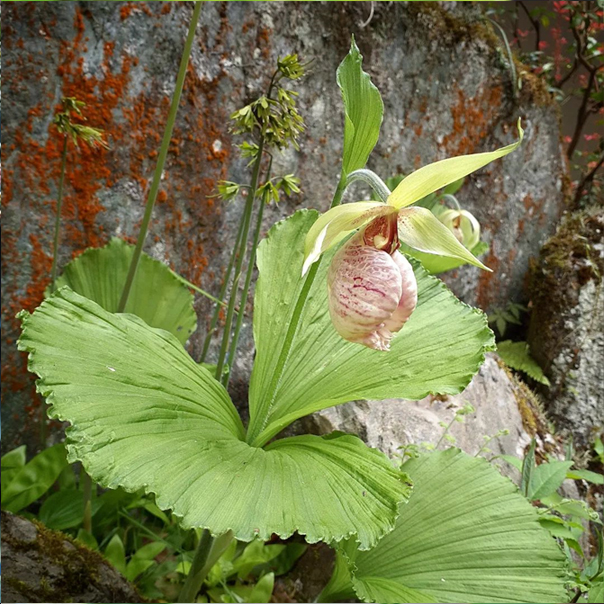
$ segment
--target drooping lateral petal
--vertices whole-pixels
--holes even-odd
[[[461,215],[460,226],[463,236],[463,242],[465,247],[470,250],[478,244],[480,240],[480,225],[477,219],[469,212],[465,210],[460,210]]]
[[[486,270],[491,270],[483,264],[462,245],[448,228],[444,225],[426,208],[414,207],[400,211],[398,219],[398,229],[399,239],[409,246],[422,252],[458,258]]]
[[[377,217],[389,214],[395,211],[392,207],[380,202],[356,202],[335,207],[322,214],[312,226],[305,239],[305,256],[303,268],[303,276],[309,268],[319,257],[323,253],[341,241],[351,232],[363,226]]]
[[[524,132],[518,119],[519,138],[516,142],[492,152],[474,154],[445,159],[428,165],[414,172],[405,178],[394,190],[388,198],[388,204],[400,209],[408,206],[443,187],[464,177],[493,161],[506,155],[515,150],[521,144]]]

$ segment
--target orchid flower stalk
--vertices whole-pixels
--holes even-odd
[[[469,238],[479,237],[479,228],[469,213],[458,212],[450,217],[452,225],[436,217],[427,209],[420,207],[408,207],[426,196],[466,176],[491,162],[512,152],[521,144],[524,133],[518,120],[519,137],[517,141],[495,151],[451,158],[429,164],[406,177],[387,197],[385,203],[376,201],[363,201],[334,207],[319,217],[310,230],[305,241],[304,275],[321,254],[340,243],[354,231],[360,230],[359,234],[352,237],[333,258],[328,279],[330,310],[334,327],[343,338],[380,350],[388,350],[391,336],[401,329],[415,307],[417,292],[409,276],[413,272],[409,264],[398,251],[399,241],[421,252],[457,258],[486,270],[491,271],[463,245],[452,226],[461,228],[459,235]]]

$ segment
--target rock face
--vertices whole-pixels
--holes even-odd
[[[464,392],[456,396],[438,397],[430,396],[420,401],[396,400],[353,402],[324,410],[302,420],[304,430],[319,434],[326,434],[336,430],[357,434],[369,445],[379,449],[390,456],[400,455],[403,447],[410,444],[448,447],[450,443],[442,437],[445,428],[453,419],[456,411],[469,402],[475,409],[475,413],[465,416],[463,422],[453,422],[449,432],[455,439],[455,445],[471,455],[477,454],[485,444],[485,437],[493,436],[501,430],[508,430],[510,434],[491,440],[487,445],[494,455],[507,454],[522,458],[532,436],[548,440],[539,411],[529,391],[513,379],[494,354],[489,354],[481,369]],[[510,477],[515,477],[515,471],[508,467],[503,467]],[[545,448],[549,448],[550,443],[544,441]]]
[[[335,70],[348,50],[352,32],[365,56],[365,67],[382,93],[386,110],[381,138],[368,166],[385,178],[449,156],[493,149],[514,140],[517,116],[523,116],[527,136],[520,150],[470,177],[457,197],[481,222],[491,249],[485,262],[496,271],[490,275],[468,266],[445,278],[464,300],[489,308],[523,297],[523,280],[529,260],[552,232],[564,199],[565,168],[560,151],[558,113],[543,86],[524,73],[521,93],[515,93],[505,53],[473,3],[458,3],[450,13],[437,3],[378,3],[368,25],[369,3],[267,3],[213,2],[204,4],[183,97],[146,250],[204,289],[216,292],[243,204],[222,205],[210,197],[219,178],[247,182],[249,177],[234,145],[240,141],[229,133],[228,115],[265,89],[278,57],[295,51],[313,63],[308,77],[298,86],[300,110],[308,126],[297,152],[292,150],[275,159],[275,173],[294,172],[301,178],[303,193],[265,212],[267,226],[301,206],[328,208],[339,171],[343,125],[341,98],[335,83]],[[40,403],[23,360],[13,345],[20,329],[14,317],[20,309],[33,310],[40,302],[49,277],[61,144],[51,121],[62,96],[74,96],[86,102],[88,125],[105,128],[109,150],[69,149],[60,264],[64,264],[87,247],[102,245],[114,234],[133,242],[140,222],[192,6],[185,2],[55,2],[6,4],[3,16],[3,131],[2,314],[3,448],[21,442],[35,443]],[[208,302],[198,299],[200,328],[189,344],[194,356],[198,354],[208,320]],[[234,390],[245,401],[248,361],[235,366]],[[253,347],[248,319],[241,340],[242,359],[251,357]],[[346,195],[352,201],[368,193],[359,188]]]
[[[549,414],[562,433],[571,434],[579,447],[589,447],[597,435],[604,436],[604,293],[601,288],[604,271],[604,209],[600,209],[569,216],[552,239],[544,246],[539,261],[532,274],[531,297],[533,306],[529,331],[529,339],[532,352],[551,380],[551,388],[541,390]]]
[[[112,567],[102,556],[75,542],[62,533],[53,531],[15,515],[2,511],[2,602],[140,602],[144,601],[129,582]]]

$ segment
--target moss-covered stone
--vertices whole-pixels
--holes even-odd
[[[135,588],[129,583],[100,555],[67,535],[47,528],[39,522],[27,520],[2,511],[3,602],[144,602]]]
[[[539,260],[532,269],[530,283],[532,310],[528,337],[533,355],[543,368],[551,383],[551,387],[539,389],[546,403],[547,411],[559,430],[572,434],[579,446],[588,447],[596,435],[604,432],[604,381],[601,376],[604,363],[604,296],[602,290],[602,277],[604,273],[604,209],[597,208],[569,215],[552,238],[542,248]]]

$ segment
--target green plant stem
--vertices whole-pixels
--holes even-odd
[[[311,288],[319,268],[321,257],[310,268],[295,306],[284,342],[273,374],[273,378],[266,394],[269,399],[269,410],[272,405],[291,349],[301,316],[303,311]],[[250,425],[246,441],[253,446],[262,447],[274,434],[270,432],[262,432],[264,425]],[[343,193],[346,187],[346,177],[342,176],[337,186],[330,208],[340,205]],[[268,420],[268,412],[264,421]]]
[[[181,590],[178,596],[177,602],[182,603],[189,603],[194,602],[206,576],[210,570],[216,563],[233,539],[233,533],[229,531],[218,537],[213,538],[207,529],[203,530],[189,573]]]
[[[182,284],[209,299],[215,303],[220,306],[226,306],[226,303],[222,300],[212,295],[186,279],[177,273],[173,273],[174,275]]]
[[[135,277],[143,246],[149,226],[158,192],[171,138],[181,96],[194,37],[203,2],[196,1],[177,76],[175,88],[161,145],[151,187],[149,192],[144,215],[132,260],[118,307],[117,312],[124,312]]]
[[[241,243],[241,237],[243,230],[243,221],[240,221],[235,245],[233,248],[224,278],[221,287],[218,298],[223,306],[226,305],[223,301],[227,290],[230,278],[237,256],[238,251]],[[211,341],[212,335],[217,325],[220,312],[220,306],[216,305],[214,310],[208,331],[205,338],[201,355],[199,361],[200,363],[205,361]]]
[[[346,187],[350,184],[356,181],[362,181],[369,185],[382,202],[386,202],[391,192],[388,187],[379,176],[369,169],[358,169],[349,174],[346,179]]]
[[[236,354],[240,332],[245,314],[244,310],[247,299],[255,264],[256,253],[259,241],[262,224],[264,208],[266,204],[265,199],[261,199],[260,207],[258,211],[256,227],[253,236],[253,241],[243,291],[241,296],[240,311],[238,314],[236,325],[229,349],[228,355],[231,369]],[[229,370],[224,376],[223,380],[223,384],[227,389],[232,370]],[[270,166],[267,171],[266,182],[270,177]]]
[[[250,190],[242,219],[242,233],[239,251],[235,266],[235,271],[231,293],[229,300],[222,341],[217,364],[215,376],[218,381],[222,381],[222,377],[231,330],[237,295],[237,286],[240,278],[246,250],[253,207],[255,200],[263,154],[264,141],[262,138],[259,144],[258,153],[253,170]],[[242,305],[246,302],[242,299]]]
[[[82,526],[84,530],[91,534],[92,534],[92,480],[88,473],[82,467],[81,472],[83,485],[84,507],[84,514]]]
[[[62,204],[65,174],[66,170],[67,152],[68,137],[64,134],[64,139],[61,160],[61,168],[58,188],[57,199],[53,246],[53,256],[51,272],[50,292],[54,293],[56,286],[56,282],[58,263],[58,252],[60,237],[60,228],[62,209]],[[42,447],[46,447],[47,430],[46,417],[46,404],[40,405],[40,438]]]
[[[62,208],[62,204],[65,174],[66,170],[67,150],[68,139],[66,135],[64,135],[64,139],[61,160],[61,169],[58,190],[54,232],[53,251],[53,256],[51,272],[51,292],[54,293],[56,285],[57,269],[58,262],[57,261],[60,236],[60,227]]]

